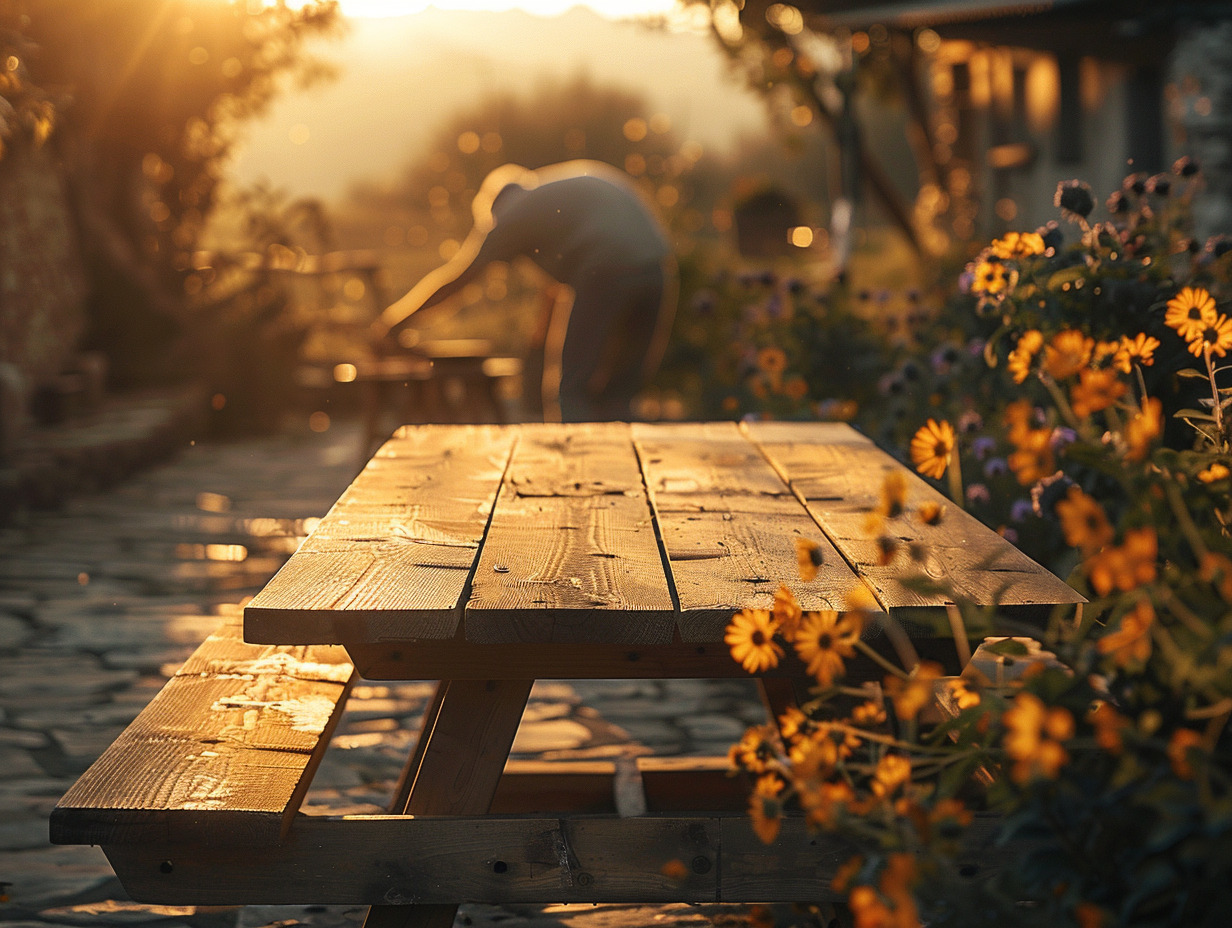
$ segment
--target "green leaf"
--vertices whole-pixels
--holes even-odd
[[[1007,638],[1003,640],[992,644],[984,643],[983,647],[984,653],[991,653],[996,655],[1016,657],[1025,656],[1030,652],[1027,646],[1021,642],[1011,638]]]
[[[1176,376],[1183,378],[1207,380],[1207,374],[1196,369],[1191,368],[1187,368],[1176,371]]]
[[[1215,421],[1213,416],[1201,410],[1189,408],[1177,411],[1174,415],[1175,418],[1188,419],[1193,419],[1205,421]]]
[[[1072,284],[1077,281],[1086,277],[1087,273],[1087,269],[1085,265],[1077,265],[1060,270],[1051,275],[1048,280],[1046,285],[1048,289],[1055,290],[1062,289],[1064,284],[1068,283]]]

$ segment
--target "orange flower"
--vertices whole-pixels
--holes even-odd
[[[1197,477],[1201,482],[1209,484],[1225,479],[1232,473],[1227,466],[1219,462],[1214,462],[1208,467],[1198,473]]]
[[[1200,574],[1203,580],[1215,586],[1225,601],[1232,603],[1232,560],[1226,556],[1215,552],[1208,552],[1202,556],[1199,562]]]
[[[1177,331],[1180,337],[1188,341],[1199,338],[1207,326],[1216,321],[1217,315],[1216,302],[1209,292],[1202,288],[1184,287],[1178,294],[1168,301],[1164,323]]]
[[[1079,382],[1071,386],[1070,393],[1072,411],[1081,419],[1112,406],[1128,389],[1116,370],[1112,368],[1093,369],[1084,367],[1079,373]]]
[[[760,369],[768,374],[773,375],[781,374],[786,369],[788,361],[786,354],[780,347],[768,347],[760,350],[757,356],[757,364]]]
[[[1094,340],[1078,330],[1070,329],[1056,333],[1044,349],[1043,368],[1050,376],[1059,381],[1075,375],[1089,363],[1094,347]]]
[[[1158,536],[1152,527],[1147,526],[1139,529],[1127,530],[1123,545],[1104,549],[1089,557],[1083,567],[1093,587],[1100,595],[1106,595],[1113,590],[1130,591],[1155,580],[1158,549]]]
[[[844,660],[854,656],[854,644],[859,638],[862,622],[850,613],[842,615],[832,610],[805,613],[793,641],[798,655],[807,665],[808,672],[815,677],[822,686],[828,686],[845,671]]]
[[[940,479],[945,473],[955,446],[955,434],[952,426],[946,421],[938,422],[930,418],[926,424],[917,431],[910,444],[910,456],[918,472],[935,479]]]
[[[1173,733],[1167,749],[1168,756],[1175,774],[1182,779],[1188,780],[1193,778],[1194,772],[1191,751],[1198,748],[1202,745],[1202,737],[1199,732],[1186,728],[1178,728]]]
[[[1076,486],[1070,486],[1065,499],[1058,501],[1056,509],[1066,541],[1069,545],[1079,548],[1088,555],[1108,544],[1114,538],[1114,531],[1099,503]]]
[[[1015,348],[1009,354],[1007,360],[1007,368],[1011,374],[1015,383],[1023,383],[1030,372],[1030,364],[1043,345],[1043,336],[1039,330],[1032,329],[1026,332],[1019,338]]]
[[[760,609],[745,609],[735,615],[727,627],[724,639],[731,651],[732,656],[749,673],[756,673],[775,667],[784,654],[783,649],[773,638],[779,627],[768,611]]]
[[[934,699],[933,682],[943,676],[943,667],[935,662],[925,661],[916,667],[909,679],[905,681],[896,676],[887,677],[885,681],[886,692],[893,700],[896,713],[901,720],[914,719],[924,707],[930,704]]]
[[[776,623],[784,636],[790,638],[795,632],[802,615],[802,610],[796,598],[790,589],[784,585],[780,585],[774,596],[772,611]]]
[[[977,690],[971,689],[967,680],[960,677],[948,681],[947,686],[951,698],[960,711],[981,705],[981,695]]]
[[[840,814],[855,804],[856,796],[852,788],[845,781],[833,782],[822,781],[797,784],[800,789],[800,801],[810,825],[821,828],[832,827]]]
[[[1140,409],[1124,427],[1124,436],[1127,447],[1127,457],[1131,460],[1141,460],[1145,458],[1154,442],[1162,433],[1162,409],[1161,400],[1154,398],[1146,398]]]
[[[886,720],[886,713],[884,705],[879,701],[868,700],[854,707],[851,714],[851,723],[859,727],[875,728],[883,724]]]
[[[1074,720],[1070,712],[1062,707],[1047,707],[1034,693],[1019,691],[1012,706],[1004,713],[1002,720],[1005,727],[1003,742],[1007,755],[1015,761],[1010,776],[1017,782],[1025,782],[1037,776],[1053,779],[1070,757],[1062,744],[1074,734]]]
[[[753,829],[761,841],[766,844],[773,843],[780,830],[783,806],[779,796],[785,785],[777,775],[768,774],[758,778],[749,803],[749,812]]]
[[[936,525],[940,523],[945,513],[946,507],[935,501],[930,500],[921,503],[917,509],[917,513],[921,520],[928,525]]]
[[[1115,366],[1125,374],[1131,373],[1133,364],[1137,363],[1144,366],[1150,366],[1154,364],[1154,352],[1160,345],[1158,339],[1139,333],[1132,339],[1127,336],[1122,336],[1121,341],[1113,362]]]
[[[807,382],[801,376],[794,376],[789,378],[784,382],[783,389],[784,394],[789,398],[797,401],[807,397],[809,388]]]
[[[1114,663],[1120,667],[1141,666],[1150,657],[1152,646],[1150,630],[1157,616],[1149,600],[1140,598],[1133,610],[1122,617],[1120,627],[1115,631],[1104,635],[1095,643],[1100,653],[1110,656]]]
[[[874,794],[883,798],[892,794],[909,781],[911,776],[911,764],[909,759],[901,755],[893,754],[885,754],[878,763],[874,773],[871,788]]]
[[[801,581],[810,582],[815,579],[819,568],[823,563],[823,554],[821,546],[813,540],[797,536],[793,539],[798,565],[798,573]]]
[[[1220,314],[1216,319],[1203,326],[1199,332],[1189,340],[1188,350],[1197,357],[1202,356],[1204,352],[1220,357],[1224,357],[1228,349],[1232,347],[1232,323],[1226,315]]]
[[[1129,721],[1110,704],[1099,700],[1092,709],[1088,718],[1095,730],[1095,740],[1100,747],[1114,754],[1120,754],[1123,749],[1123,731],[1129,727]]]

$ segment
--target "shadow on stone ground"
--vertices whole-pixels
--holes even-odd
[[[220,622],[260,589],[354,477],[359,437],[358,427],[342,422],[321,435],[305,431],[252,440],[186,446],[171,460],[104,491],[71,498],[57,511],[29,513],[0,530],[0,880],[8,899],[0,905],[0,922],[13,926],[101,926],[141,924],[167,928],[257,928],[272,924],[338,928],[362,923],[363,909],[333,906],[254,906],[220,909],[143,906],[130,902],[98,848],[51,846],[47,838],[47,817],[59,797],[150,700],[171,673]],[[540,681],[532,693],[513,755],[540,759],[609,757],[629,750],[662,754],[722,754],[747,725],[764,719],[751,681]],[[359,684],[305,804],[321,811],[381,812],[414,739],[431,684]],[[457,924],[584,928],[745,923],[749,910],[742,906],[641,905],[467,906],[460,911]],[[775,907],[782,923],[800,918],[787,907]]]

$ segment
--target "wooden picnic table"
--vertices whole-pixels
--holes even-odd
[[[940,525],[929,525],[914,515],[919,503],[944,501],[936,491],[847,425],[770,423],[614,424],[403,427],[383,446],[289,561],[244,610],[243,624],[213,636],[115,745],[81,778],[52,815],[53,841],[101,844],[131,895],[146,901],[207,904],[299,902],[369,904],[371,925],[449,925],[459,902],[785,901],[821,898],[849,851],[810,834],[801,816],[787,816],[779,840],[767,847],[755,837],[745,814],[748,784],[730,777],[724,762],[666,759],[556,765],[510,763],[507,756],[535,679],[744,677],[721,639],[734,611],[769,607],[780,584],[789,585],[805,610],[843,607],[852,589],[870,590],[881,609],[918,629],[921,644],[949,628],[947,598],[903,582],[901,566],[885,566],[864,524],[888,472],[902,472],[908,484],[907,511],[886,523],[892,536],[926,546],[920,569],[951,584],[961,598],[1041,618],[1080,595],[952,504]],[[375,680],[441,680],[386,815],[320,816],[298,811],[356,673]],[[798,697],[803,668],[789,660],[759,680],[769,709],[778,711]],[[800,581],[795,541],[814,540],[822,555],[816,578]]]

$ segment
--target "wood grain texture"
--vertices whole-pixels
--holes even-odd
[[[1045,610],[1052,605],[1081,603],[1084,599],[1069,586],[983,524],[953,504],[917,475],[852,430],[849,436],[839,432],[830,443],[816,443],[813,437],[825,435],[812,426],[764,428],[762,422],[745,425],[748,436],[759,444],[842,553],[875,592],[884,607],[890,610],[937,609],[957,599],[979,605],[999,604],[1011,609],[1036,608]],[[881,564],[876,534],[867,529],[867,514],[878,506],[885,476],[894,470],[903,474],[907,484],[906,508],[901,516],[886,520],[881,532],[905,546],[917,545],[921,558],[913,563],[902,557],[887,565]],[[916,514],[924,501],[946,506],[941,523],[929,526]],[[911,588],[913,577],[945,585],[954,595]]]
[[[208,638],[121,735],[66,793],[51,815],[50,835],[53,843],[92,844],[186,840],[208,843],[237,840],[256,845],[276,844],[293,817],[338,720],[355,671],[342,649],[334,647],[269,647],[243,643],[238,622],[230,622]]]
[[[733,614],[745,608],[771,608],[775,592],[786,583],[806,610],[842,608],[848,592],[861,583],[781,477],[732,422],[633,426],[633,435],[680,605],[679,628],[682,640],[689,642],[720,642]],[[800,578],[796,548],[796,539],[807,539],[818,545],[822,563],[815,578],[806,582]]]
[[[244,610],[248,640],[263,642],[334,643],[414,638],[448,638],[456,631],[474,564],[517,432],[514,428],[467,426],[436,428],[402,427],[378,452],[291,559]]]
[[[610,424],[524,427],[496,504],[474,577],[464,619],[466,640],[481,643],[531,642],[664,643],[671,640],[675,614],[651,515],[626,424]]]

